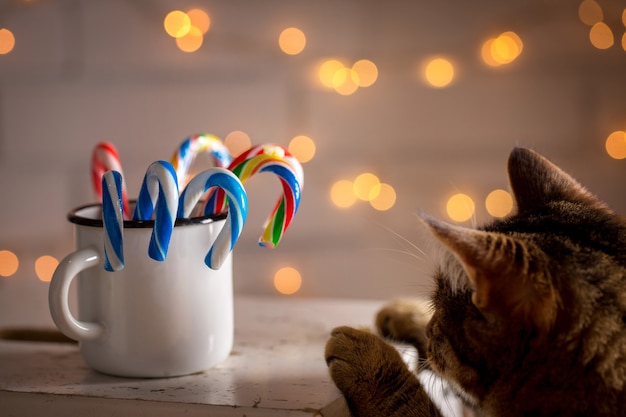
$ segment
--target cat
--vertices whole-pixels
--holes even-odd
[[[508,159],[508,175],[517,210],[512,214],[476,229],[446,223],[426,214],[420,214],[421,220],[446,250],[441,266],[434,271],[434,288],[429,311],[407,302],[393,302],[379,312],[376,321],[380,337],[370,332],[344,327],[334,328],[326,345],[325,356],[332,380],[342,392],[353,417],[440,416],[440,411],[428,396],[414,373],[410,372],[395,348],[384,341],[383,337],[411,343],[416,346],[421,357],[426,356],[427,366],[449,383],[476,416],[610,416],[626,414],[626,222],[569,175],[538,153],[524,148],[515,148]]]

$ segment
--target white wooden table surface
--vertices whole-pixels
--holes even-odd
[[[345,403],[329,378],[323,355],[325,343],[332,328],[339,325],[371,326],[376,310],[382,306],[383,302],[327,299],[261,298],[235,296],[235,344],[230,358],[213,369],[194,375],[164,379],[132,379],[104,375],[89,369],[81,357],[76,345],[32,342],[0,341],[0,415],[4,417],[17,416],[130,416],[274,416],[346,416]]]

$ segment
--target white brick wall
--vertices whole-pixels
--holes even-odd
[[[17,275],[0,279],[0,324],[48,323],[46,285],[37,281],[31,266],[41,253],[63,258],[72,248],[72,229],[64,217],[69,208],[92,201],[89,176],[89,154],[96,141],[112,140],[120,151],[131,195],[136,195],[145,169],[152,160],[165,159],[188,134],[208,131],[223,137],[232,130],[246,131],[255,143],[272,142],[287,144],[291,137],[305,133],[317,142],[317,156],[305,166],[306,184],[300,212],[279,248],[271,252],[255,246],[262,223],[280,190],[275,178],[256,178],[249,183],[251,214],[236,252],[235,280],[237,292],[273,294],[272,273],[283,264],[299,268],[304,279],[299,295],[382,298],[428,291],[429,256],[422,261],[393,252],[404,247],[385,226],[428,250],[413,213],[417,207],[443,217],[446,197],[459,189],[482,200],[491,189],[506,187],[505,167],[507,152],[516,144],[532,146],[556,160],[619,211],[626,212],[622,181],[625,164],[605,156],[602,142],[611,131],[626,128],[626,53],[617,46],[607,51],[593,50],[587,39],[587,29],[576,17],[577,4],[567,2],[359,1],[208,1],[201,4],[213,19],[202,49],[192,54],[182,53],[162,29],[162,19],[172,7],[191,8],[192,2],[140,1],[51,1],[0,3],[0,27],[10,27],[16,37],[16,50],[0,58],[0,248],[15,251],[22,261]],[[330,205],[329,186],[339,178],[352,178],[368,169],[395,187],[399,199],[392,210],[378,213],[363,203],[342,211]],[[349,62],[368,57],[380,69],[377,84],[345,97],[319,88],[313,76],[320,58],[343,57]],[[480,42],[505,30],[515,30],[526,43],[521,57],[507,68],[489,69],[479,61]],[[422,58],[439,53],[450,56],[457,65],[457,79],[449,88],[437,90],[424,86],[416,74]],[[279,31],[288,26],[298,26],[309,38],[305,52],[293,57],[282,54],[275,45]],[[477,219],[487,218],[481,202],[477,201]]]

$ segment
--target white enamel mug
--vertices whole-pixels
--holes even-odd
[[[189,374],[209,369],[228,357],[232,349],[234,332],[233,311],[232,258],[230,254],[219,270],[212,270],[205,265],[204,258],[225,222],[225,216],[201,217],[177,220],[173,231],[167,256],[161,263],[147,256],[153,221],[124,221],[124,245],[125,267],[118,272],[106,272],[103,266],[103,227],[100,203],[75,209],[68,214],[68,220],[75,225],[77,250],[61,261],[52,278],[49,291],[49,306],[52,317],[59,330],[69,337],[78,341],[81,353],[89,366],[103,373],[132,377],[167,377]],[[76,317],[70,310],[68,300],[70,284],[77,277],[78,311]]]

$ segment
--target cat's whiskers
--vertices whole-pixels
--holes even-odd
[[[370,248],[367,250],[385,252],[391,253],[395,253],[399,254],[406,255],[417,260],[421,262],[425,260],[424,258],[419,255],[409,251],[401,249],[391,248],[380,247],[376,248]]]
[[[430,368],[428,362],[429,361],[425,358],[423,358],[418,354],[416,373],[418,374],[422,372],[422,371],[429,370]]]
[[[427,261],[427,254],[416,244],[392,229],[378,222],[377,225],[387,231],[400,246],[400,248],[388,247],[377,247],[365,249],[370,251],[384,252],[390,254],[406,255],[407,257],[418,261],[418,263],[411,262],[409,263],[405,262],[391,256],[388,258],[396,262],[400,262],[403,266],[410,266],[418,270],[422,268],[425,261]]]
[[[397,232],[386,226],[379,223],[378,226],[383,228],[394,236],[404,248],[408,249],[412,249],[424,257],[428,255],[418,246],[407,238],[403,236]],[[423,259],[422,257],[418,259]]]
[[[455,399],[457,398],[454,391],[446,381],[434,372],[430,371],[422,374],[420,381],[425,388],[432,400],[434,396],[441,401],[435,401],[441,413],[445,416],[455,416],[459,413],[455,406],[451,401],[451,397]]]

